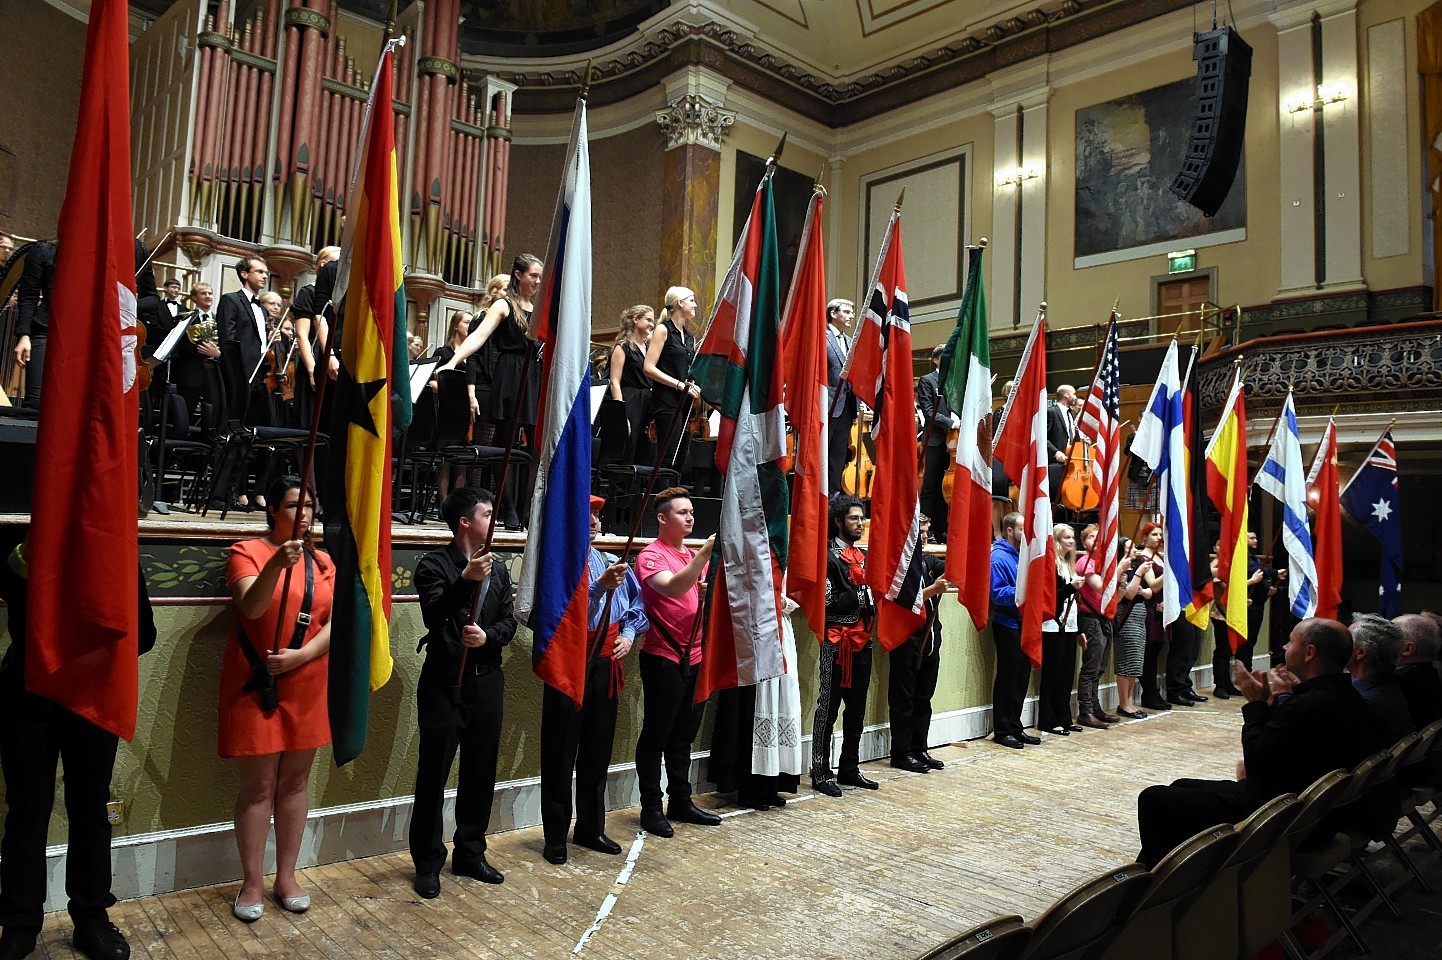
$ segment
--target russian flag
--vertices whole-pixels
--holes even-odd
[[[519,618],[533,631],[533,669],[544,682],[570,697],[579,708],[583,698],[588,651],[588,573],[591,453],[589,354],[591,321],[591,208],[585,102],[578,99],[557,207],[551,230],[544,279],[533,316],[542,345],[542,379],[536,435],[537,472],[528,545],[523,557],[517,605]]]

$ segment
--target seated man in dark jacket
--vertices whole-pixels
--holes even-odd
[[[1353,638],[1354,650],[1348,669],[1354,687],[1366,702],[1382,737],[1384,746],[1394,743],[1416,729],[1405,696],[1397,683],[1395,670],[1403,645],[1402,632],[1390,621],[1376,614],[1356,614],[1349,630]]]
[[[1442,680],[1433,664],[1442,648],[1442,632],[1431,618],[1417,614],[1403,614],[1392,621],[1402,631],[1403,643],[1395,678],[1406,701],[1415,727],[1421,729],[1434,721],[1442,718]]]
[[[1286,666],[1267,673],[1249,673],[1239,663],[1234,670],[1235,681],[1245,699],[1242,737],[1245,777],[1239,781],[1181,780],[1144,789],[1138,799],[1138,825],[1143,848],[1137,859],[1151,868],[1179,843],[1213,824],[1240,822],[1268,800],[1285,793],[1303,791],[1319,777],[1337,768],[1351,768],[1382,745],[1372,716],[1344,670],[1352,655],[1352,639],[1345,626],[1334,620],[1308,619],[1294,627],[1284,651]]]

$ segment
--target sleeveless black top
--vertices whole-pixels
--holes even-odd
[[[622,345],[624,352],[625,360],[620,379],[620,385],[623,390],[630,389],[650,390],[654,382],[644,373],[645,357],[645,352],[628,341]]]
[[[679,382],[687,379],[690,367],[696,352],[696,337],[689,332],[682,330],[668,319],[661,325],[667,329],[668,335],[656,365],[659,371]]]

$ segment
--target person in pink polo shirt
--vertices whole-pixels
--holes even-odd
[[[710,826],[720,824],[720,818],[697,807],[692,800],[689,772],[692,746],[703,711],[693,703],[702,650],[698,618],[703,575],[714,545],[714,535],[696,552],[683,543],[694,526],[694,511],[687,489],[673,486],[658,493],[655,498],[659,537],[638,554],[635,570],[642,584],[642,598],[649,625],[639,656],[643,691],[644,717],[636,748],[636,766],[641,798],[641,828],[660,837],[673,836],[672,820]],[[664,756],[667,778],[668,809],[662,812],[661,765]]]

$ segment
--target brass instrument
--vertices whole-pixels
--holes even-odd
[[[186,334],[191,343],[198,343],[204,341],[218,342],[218,327],[213,313],[202,321],[197,321],[200,311],[194,310],[179,318],[177,322],[187,323]]]

